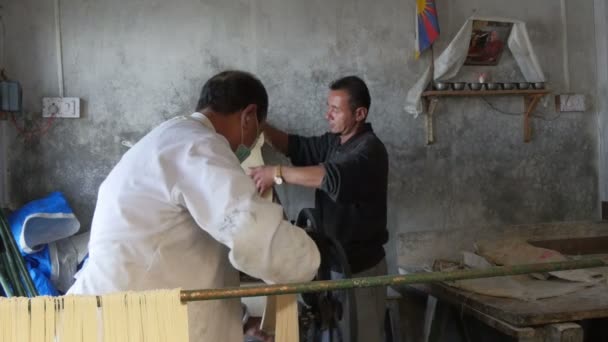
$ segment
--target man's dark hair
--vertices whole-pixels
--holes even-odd
[[[243,109],[250,104],[257,104],[257,119],[260,123],[266,119],[268,107],[268,96],[265,88],[261,81],[253,75],[247,72],[235,70],[226,70],[214,76],[207,81],[202,88],[200,97],[198,101],[196,111],[200,111],[204,109],[208,108],[218,113],[225,114],[232,113]]]
[[[342,90],[346,91],[349,95],[349,103],[352,111],[354,112],[357,108],[362,107],[366,108],[368,112],[371,104],[371,99],[369,91],[364,81],[360,78],[356,76],[347,76],[334,81],[330,85],[330,90]]]

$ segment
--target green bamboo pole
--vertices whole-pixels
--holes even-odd
[[[16,267],[15,261],[11,252],[8,239],[7,234],[1,221],[0,222],[0,241],[4,246],[4,253],[2,253],[3,261],[5,266],[7,270],[7,273],[15,295],[21,297],[26,295],[26,293],[22,283],[21,283],[18,271]]]
[[[424,283],[505,276],[576,269],[589,268],[607,266],[602,260],[593,259],[582,260],[509,266],[495,267],[484,269],[474,269],[445,272],[431,272],[402,275],[395,275],[361,278],[307,282],[301,283],[268,285],[245,287],[235,287],[219,289],[184,290],[180,293],[182,302],[248,297],[266,296],[298,293],[330,291],[357,288]]]
[[[11,256],[8,251],[4,251],[4,252],[0,254],[7,271],[7,275],[10,282],[12,286],[14,294],[17,296],[25,296],[25,292],[23,287],[20,281],[18,274],[16,270]]]
[[[7,279],[4,274],[3,269],[4,268],[0,267],[0,285],[6,297],[11,297],[14,295],[11,287]]]
[[[13,237],[12,232],[3,212],[0,209],[0,229],[4,231],[6,236],[7,252],[8,256],[12,254],[14,265],[16,266],[16,270],[19,276],[20,285],[25,286],[24,292],[25,296],[25,290],[29,293],[29,297],[34,297],[38,295],[37,290],[33,283],[33,281],[27,268],[23,257],[20,252]]]

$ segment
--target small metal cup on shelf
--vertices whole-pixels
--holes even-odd
[[[434,83],[434,88],[437,90],[442,91],[449,90],[451,85],[452,84],[448,82],[444,82],[438,81]]]
[[[482,90],[484,84],[482,83],[469,83],[468,85],[470,90],[477,91]]]
[[[519,82],[518,85],[518,89],[523,90],[529,89],[530,87],[530,83],[526,82]]]
[[[503,89],[506,90],[512,90],[516,88],[516,84],[515,83],[511,83],[509,82],[507,83],[503,83]]]
[[[488,90],[500,90],[502,85],[501,83],[491,82],[492,83],[487,83],[486,86]]]
[[[452,84],[452,89],[456,91],[464,90],[466,86],[466,83],[464,82],[456,82]]]
[[[534,89],[544,89],[545,87],[545,83],[543,82],[534,82],[532,85]]]

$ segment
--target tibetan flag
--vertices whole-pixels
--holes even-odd
[[[436,9],[435,0],[416,0],[417,11],[416,20],[416,58],[418,58],[422,52],[430,47],[439,36],[439,29],[438,18]]]

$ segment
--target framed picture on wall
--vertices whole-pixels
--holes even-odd
[[[465,61],[465,65],[497,65],[503,52],[512,29],[512,23],[504,22],[488,21],[474,20],[468,53]]]

